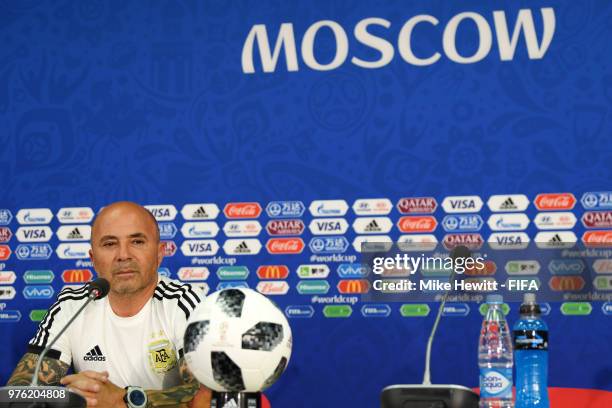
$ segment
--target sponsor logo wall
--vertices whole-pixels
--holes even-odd
[[[591,248],[612,247],[612,211],[608,210],[610,192],[587,192],[578,196],[567,193],[539,193],[531,200],[524,194],[494,195],[489,197],[469,196],[377,198],[315,200],[309,203],[294,201],[203,203],[147,205],[146,207],[158,221],[166,258],[159,274],[192,283],[203,291],[236,286],[249,287],[278,299],[285,297],[293,303],[285,308],[288,318],[308,318],[321,312],[323,316],[350,317],[360,295],[371,292],[368,268],[359,262],[363,243],[399,242],[422,250],[433,249],[439,242],[447,252],[458,245],[465,245],[474,251],[482,250],[485,245],[495,251],[525,249],[532,242],[540,249],[572,248],[578,241]],[[83,284],[96,276],[88,256],[91,223],[95,214],[91,207],[66,207],[58,210],[38,208],[0,210],[0,259],[3,263],[0,278],[3,300],[12,301],[20,296],[29,300],[50,299],[62,286]],[[515,259],[505,262],[501,269],[508,277],[521,276],[541,282],[551,291],[577,292],[590,283],[596,290],[611,290],[612,259],[596,259],[589,265],[581,260],[553,259],[542,267],[537,259]],[[410,315],[398,305],[391,303],[363,307],[354,315],[365,317],[387,317],[393,314]],[[490,261],[484,269],[467,271],[465,276],[496,276],[497,265]],[[323,312],[321,304],[347,303],[341,313]],[[454,308],[444,312],[459,315],[469,315],[470,307]],[[585,272],[590,271],[603,277],[590,282]],[[423,269],[423,276],[437,276],[433,271]],[[16,290],[12,285],[22,281],[27,285]],[[45,269],[49,263],[57,266],[55,270]],[[355,295],[347,301],[346,295]]]

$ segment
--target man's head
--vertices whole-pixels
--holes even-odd
[[[90,255],[95,269],[99,276],[108,280],[111,285],[111,292],[119,295],[134,294],[143,290],[152,289],[157,283],[157,270],[163,258],[162,244],[160,242],[158,225],[152,214],[143,207],[133,202],[117,202],[103,208],[96,217],[92,226]]]

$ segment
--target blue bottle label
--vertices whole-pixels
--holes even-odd
[[[515,350],[548,350],[548,332],[544,330],[514,330],[513,333],[514,346]]]
[[[490,397],[501,398],[512,398],[512,368],[486,368],[480,370],[480,395],[484,398]]]

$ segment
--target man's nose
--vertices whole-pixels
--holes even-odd
[[[120,242],[118,246],[118,251],[117,255],[118,261],[123,261],[132,259],[131,258],[131,254],[128,242]]]

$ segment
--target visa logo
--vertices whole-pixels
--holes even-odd
[[[170,210],[167,208],[153,208],[149,210],[154,216],[156,218],[161,218],[170,217]]]
[[[212,244],[208,243],[197,243],[191,244],[192,243],[188,244],[189,251],[195,253],[201,253],[208,252],[212,251]]]
[[[26,230],[23,232],[24,236],[26,239],[39,238],[46,238],[47,236],[45,230],[43,229],[37,230],[39,229],[36,229],[32,230]]]
[[[516,245],[521,244],[523,243],[521,237],[522,236],[503,236],[501,237],[496,237],[496,242],[501,245]]]
[[[54,293],[54,289],[49,285],[45,285],[43,286],[26,286],[23,290],[23,294],[24,298],[29,299],[49,299],[53,297]]]
[[[317,228],[321,231],[333,232],[340,231],[342,230],[340,222],[320,222],[316,221]]]
[[[456,209],[475,209],[476,207],[474,200],[450,200],[450,202],[451,208]]]

